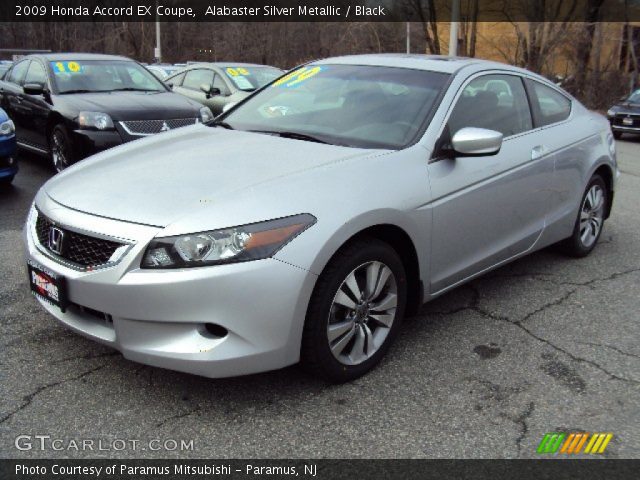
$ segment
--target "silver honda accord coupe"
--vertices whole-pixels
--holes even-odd
[[[506,65],[473,59],[399,55],[367,55],[324,59],[293,70],[210,122],[160,134],[100,153],[52,178],[38,191],[24,230],[28,273],[32,291],[46,310],[76,332],[117,349],[133,361],[210,377],[235,376],[280,368],[299,362],[328,381],[344,382],[362,375],[378,363],[394,340],[404,316],[415,314],[422,304],[492,269],[556,242],[570,255],[581,257],[593,251],[610,211],[618,173],[613,136],[606,118],[591,112],[564,91],[536,74]]]

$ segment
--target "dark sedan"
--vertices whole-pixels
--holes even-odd
[[[0,82],[0,104],[15,122],[17,141],[20,147],[49,156],[56,170],[60,171],[76,161],[92,154],[129,141],[164,131],[213,119],[210,109],[173,92],[140,64],[126,57],[92,54],[68,54],[31,55],[13,65]]]
[[[264,65],[241,63],[199,63],[190,65],[185,69],[163,80],[172,87],[174,91],[199,102],[209,107],[215,115],[221,114],[225,106],[237,103],[245,98],[252,92],[260,88],[281,76],[284,72],[277,68]]]
[[[615,139],[619,139],[623,133],[640,134],[640,89],[633,92],[630,96],[622,99],[620,103],[616,104],[607,111],[607,116],[610,122]]]

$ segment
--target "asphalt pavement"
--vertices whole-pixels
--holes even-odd
[[[327,385],[294,367],[254,376],[215,380],[139,365],[123,358],[119,353],[70,332],[44,311],[29,293],[19,232],[36,189],[53,174],[42,157],[24,156],[13,187],[0,191],[0,457],[31,458],[133,457],[262,458],[330,457],[395,458],[492,458],[537,457],[536,448],[546,432],[613,432],[613,439],[603,455],[609,458],[640,458],[640,138],[617,142],[621,174],[613,211],[595,251],[585,259],[568,259],[552,249],[537,252],[459,288],[425,306],[418,317],[407,319],[395,345],[377,370],[354,382],[339,386]]]

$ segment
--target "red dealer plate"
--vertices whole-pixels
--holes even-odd
[[[57,306],[64,312],[67,305],[65,278],[48,270],[32,261],[28,261],[28,268],[29,282],[31,290],[36,296]]]

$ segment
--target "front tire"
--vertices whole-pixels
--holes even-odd
[[[11,176],[2,178],[1,180],[0,178],[0,186],[8,187],[13,181],[14,179],[14,175]]]
[[[563,241],[561,245],[565,253],[571,256],[578,257],[583,257],[589,254],[595,247],[598,241],[604,225],[605,212],[609,201],[609,196],[607,188],[603,178],[596,173],[590,180],[581,200],[580,207],[572,236]]]
[[[61,172],[73,164],[76,160],[75,152],[72,143],[70,136],[65,126],[61,124],[59,124],[52,129],[49,136],[49,143],[50,157],[53,167],[57,173]]]
[[[308,308],[303,335],[301,351],[301,363],[312,373],[334,383],[340,383],[356,379],[369,371],[381,360],[396,336],[405,311],[407,292],[406,274],[401,260],[395,250],[382,241],[371,238],[363,238],[353,242],[338,252],[325,268],[318,280]]]
[[[620,132],[614,131],[613,134],[614,138],[617,140],[621,139],[622,135],[622,132]]]

